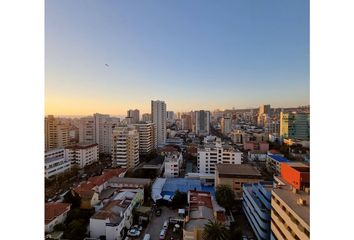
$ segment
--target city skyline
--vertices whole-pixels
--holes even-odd
[[[178,112],[206,109],[257,108],[262,102],[277,107],[295,107],[309,104],[309,1],[286,2],[271,1],[254,3],[239,1],[231,1],[222,5],[203,1],[189,2],[185,1],[171,2],[162,4],[158,1],[148,3],[85,1],[50,1],[46,2],[46,31],[45,114],[62,115],[89,115],[96,112],[124,116],[128,109],[138,109],[143,113],[150,112],[150,100],[159,98],[167,103],[167,110]]]

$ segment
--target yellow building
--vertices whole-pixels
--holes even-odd
[[[256,168],[251,165],[247,164],[216,164],[215,181],[215,186],[222,185],[227,185],[231,187],[235,194],[237,199],[241,199],[243,193],[242,186],[245,183],[256,183],[262,180],[262,176]]]

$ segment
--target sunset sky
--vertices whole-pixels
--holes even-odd
[[[309,104],[309,0],[288,1],[280,0],[231,0],[227,1],[185,0],[166,1],[74,0],[46,0],[45,39],[45,114],[64,115],[87,115],[97,112],[115,115],[124,115],[128,109],[137,108],[141,113],[150,112],[150,101],[159,99],[166,102],[168,110],[179,111],[187,111],[201,109],[215,109],[256,107],[263,103],[278,107],[289,107]]]

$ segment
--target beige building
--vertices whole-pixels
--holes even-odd
[[[147,154],[149,153],[157,147],[157,140],[155,132],[155,125],[152,123],[148,123],[142,122],[140,123],[134,124],[139,134],[139,153],[142,154]]]
[[[262,176],[258,170],[254,166],[247,164],[217,164],[215,174],[215,186],[222,185],[227,185],[231,187],[235,194],[237,199],[241,199],[243,192],[242,185],[245,183],[257,183],[262,180]]]
[[[299,190],[288,184],[285,180],[280,177],[275,177],[276,185],[272,192],[271,207],[272,205],[271,216],[271,239],[305,240],[310,239],[310,204],[309,187],[304,190]]]
[[[125,168],[132,168],[136,167],[139,163],[139,134],[134,126],[125,126],[121,127],[118,127],[113,130],[112,161],[114,165],[119,166]]]
[[[96,143],[96,133],[95,118],[90,116],[91,117],[86,117],[80,118],[79,127],[79,142],[91,143],[92,144]]]
[[[140,120],[140,111],[137,109],[133,110],[131,109],[127,111],[127,118],[131,118],[131,124],[134,124],[139,122]]]
[[[221,120],[221,130],[223,134],[229,134],[231,132],[232,126],[231,121],[231,117],[226,116],[228,117],[223,117]]]
[[[61,123],[61,121],[53,116],[54,115],[48,115],[45,119],[45,150],[67,146],[69,143],[69,127],[67,124]]]

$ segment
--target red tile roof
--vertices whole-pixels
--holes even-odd
[[[47,224],[54,220],[55,218],[59,216],[65,212],[70,210],[70,204],[68,203],[46,203],[45,206],[45,224]]]
[[[190,196],[189,194],[190,199],[189,200],[191,209],[192,208],[200,206],[204,206],[212,209],[213,208],[211,199],[211,195],[209,192],[205,192],[199,191],[190,190]]]
[[[91,192],[94,187],[99,186],[103,184],[113,177],[118,176],[126,171],[126,169],[122,168],[118,168],[114,169],[109,169],[105,170],[101,176],[97,176],[89,178],[88,181],[80,183],[78,187],[74,188],[74,191],[78,193],[80,196],[85,195],[90,195],[90,193],[92,197],[92,193]]]

